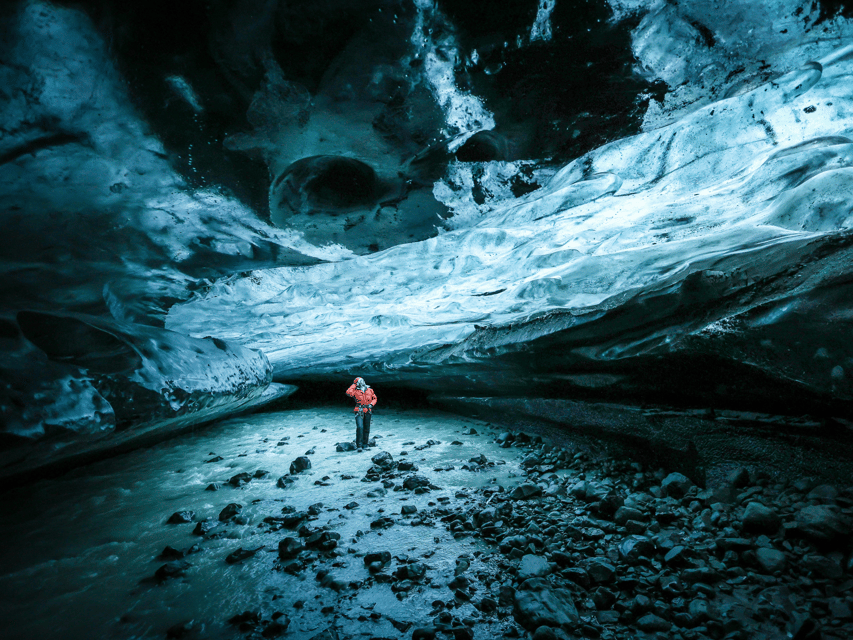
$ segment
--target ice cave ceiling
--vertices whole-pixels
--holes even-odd
[[[813,415],[843,423],[853,417],[853,252],[853,28],[846,3],[793,0],[499,0],[211,0],[135,2],[5,2],[0,10],[0,189],[3,211],[0,394],[3,469],[10,470],[116,443],[130,436],[192,423],[293,391],[279,384],[353,377],[459,396],[568,398]]]

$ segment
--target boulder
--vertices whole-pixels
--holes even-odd
[[[813,574],[821,578],[831,579],[835,580],[841,578],[843,574],[843,570],[840,558],[815,554],[803,556],[799,563],[800,567]]]
[[[668,475],[661,483],[661,489],[664,495],[678,499],[682,498],[693,485],[692,481],[681,473],[673,472]]]
[[[336,452],[349,452],[356,451],[357,448],[355,442],[344,442],[336,444]]]
[[[753,501],[748,504],[742,517],[742,528],[744,532],[772,534],[776,532],[781,525],[781,519],[775,510]]]
[[[301,456],[296,458],[293,462],[291,462],[289,471],[292,476],[303,471],[307,470],[311,468],[311,463],[309,458],[305,456]]]
[[[528,499],[540,496],[542,493],[542,488],[535,484],[531,483],[524,483],[514,488],[510,496],[511,499],[517,500]]]
[[[220,522],[226,522],[231,519],[238,515],[242,512],[243,506],[240,504],[234,503],[230,503],[221,511],[218,518]]]
[[[614,579],[615,573],[615,567],[607,561],[601,558],[592,558],[587,561],[584,567],[590,579],[594,582],[600,584],[605,584],[610,582]]]
[[[291,537],[287,537],[279,542],[278,549],[279,557],[283,560],[294,559],[299,553],[305,549],[304,545],[297,539]]]
[[[547,576],[551,571],[551,567],[547,560],[543,557],[531,554],[527,554],[522,557],[520,566],[518,572],[518,577],[521,581],[530,578],[535,578]]]
[[[786,557],[784,553],[778,550],[771,548],[758,548],[755,553],[758,564],[767,574],[775,574],[783,570],[786,564]]]
[[[632,520],[637,521],[645,521],[647,518],[643,512],[633,508],[625,506],[621,506],[615,511],[614,520],[618,525],[624,526],[627,522]]]
[[[797,530],[805,537],[819,544],[826,544],[843,540],[849,536],[850,529],[849,524],[843,519],[831,508],[825,505],[816,505],[802,508],[796,515],[796,522]]]
[[[394,461],[392,455],[385,451],[383,451],[378,453],[371,458],[373,464],[384,470],[388,470],[394,466]]]
[[[293,484],[296,481],[288,476],[282,476],[278,478],[276,485],[280,488],[286,488]]]
[[[192,565],[186,561],[180,560],[176,560],[174,561],[165,563],[155,571],[155,578],[161,582],[170,579],[184,576],[186,572]]]
[[[649,613],[639,618],[636,624],[639,629],[646,632],[668,632],[671,628],[671,623],[664,619],[656,615]]]
[[[566,589],[554,588],[545,580],[541,578],[532,578],[523,582],[520,587],[515,593],[513,614],[516,621],[526,629],[532,631],[542,626],[571,628],[579,622],[579,616],[570,591]]]
[[[654,543],[650,540],[644,537],[635,535],[627,538],[619,545],[619,555],[621,560],[628,564],[636,564],[642,560],[651,558],[654,554],[656,549]]]
[[[250,482],[253,478],[252,474],[244,472],[233,476],[228,480],[228,484],[234,487],[239,487],[244,485]]]
[[[191,523],[194,519],[195,515],[193,511],[186,510],[173,513],[167,521],[167,524],[174,524]]]
[[[429,479],[424,476],[418,475],[410,475],[405,479],[403,483],[403,487],[408,490],[412,490],[420,488],[429,487],[431,483],[430,483]]]
[[[536,454],[529,454],[521,461],[521,466],[528,469],[542,464],[541,458]]]

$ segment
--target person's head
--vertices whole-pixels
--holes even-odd
[[[367,389],[367,385],[364,379],[358,376],[355,380],[356,387],[361,390]]]

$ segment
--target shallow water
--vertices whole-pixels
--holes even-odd
[[[194,620],[195,633],[205,638],[233,638],[241,635],[226,619],[245,610],[280,611],[292,618],[287,638],[309,638],[335,622],[346,625],[348,635],[399,637],[391,621],[426,623],[433,600],[453,598],[445,585],[452,577],[458,555],[488,549],[475,539],[454,540],[444,527],[407,526],[413,516],[400,516],[401,504],[415,504],[420,511],[445,496],[453,507],[466,499],[455,497],[458,491],[492,482],[508,487],[518,471],[519,449],[498,449],[487,423],[435,411],[382,411],[375,416],[371,431],[380,446],[367,452],[336,453],[336,443],[354,438],[353,413],[335,407],[276,412],[231,419],[152,447],[81,468],[58,479],[46,480],[0,495],[2,548],[0,552],[0,617],[6,638],[162,638],[171,625]],[[395,556],[432,554],[426,561],[431,585],[417,587],[400,600],[385,583],[339,593],[320,587],[314,576],[319,564],[296,576],[275,569],[278,542],[293,531],[268,532],[262,518],[279,515],[286,504],[302,510],[320,501],[326,506],[312,526],[327,524],[341,534],[338,549],[344,552],[333,571],[354,582],[369,577],[361,558],[347,552],[389,551]],[[374,454],[385,449],[398,459],[402,450],[440,490],[420,495],[389,490],[386,498],[366,498],[366,493],[382,484],[361,482]],[[197,520],[214,517],[229,503],[241,503],[250,522],[245,525],[228,524],[224,538],[207,540],[192,534],[195,524],[165,524],[174,511],[193,510]],[[149,579],[165,560],[156,558],[167,544],[180,550],[199,542],[203,551],[185,557],[192,566],[185,576],[159,584]],[[312,469],[296,476],[296,482],[285,490],[275,485],[293,460],[313,447]],[[208,484],[262,468],[271,473],[238,489],[225,484],[218,492],[204,491]],[[460,469],[469,459],[482,452],[489,460],[507,462],[480,473]],[[252,549],[264,547],[254,558],[230,566],[223,559],[238,547]],[[371,531],[370,522],[383,514],[399,521],[388,530]],[[420,451],[405,443],[424,444],[429,438],[442,443]],[[490,625],[477,625],[477,637],[491,636]],[[358,621],[372,608],[380,619]],[[342,509],[351,500],[360,504],[355,510]],[[330,487],[313,484],[328,475]],[[460,435],[472,426],[479,435]],[[472,571],[489,556],[472,561]],[[303,609],[294,609],[296,600],[306,601]],[[322,607],[334,607],[331,613],[321,614]],[[205,463],[218,454],[222,461]],[[454,470],[434,471],[452,465]]]

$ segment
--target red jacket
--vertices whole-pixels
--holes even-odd
[[[357,405],[354,409],[354,412],[358,413],[360,405],[368,407],[368,411],[372,410],[372,408],[377,402],[377,397],[371,388],[367,388],[367,390],[363,392],[357,389],[355,381],[348,389],[345,394],[355,399]]]

